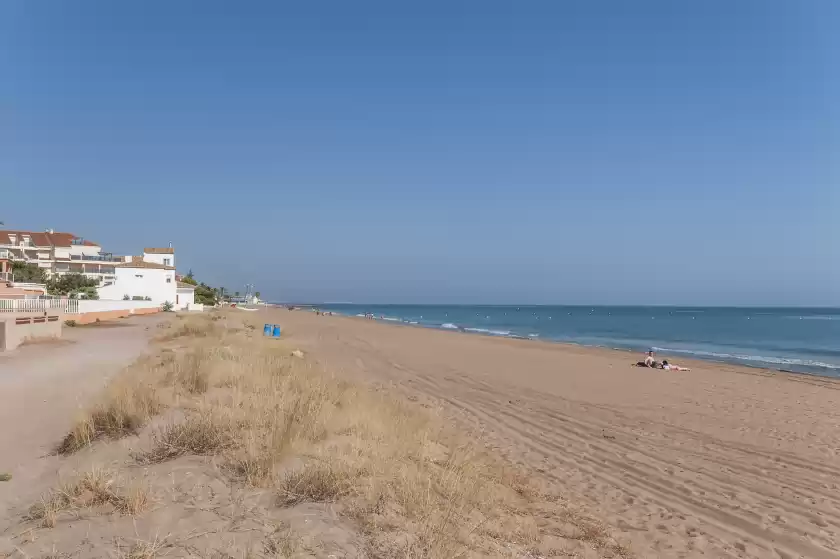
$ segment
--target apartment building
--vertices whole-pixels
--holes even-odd
[[[0,230],[0,255],[10,262],[19,261],[37,265],[43,269],[49,277],[71,273],[80,273],[104,283],[114,280],[115,272],[115,265],[125,259],[102,251],[101,246],[70,233],[56,232],[52,228],[43,232]]]

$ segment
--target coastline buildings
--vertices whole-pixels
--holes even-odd
[[[71,233],[56,232],[52,229],[48,229],[43,232],[0,230],[0,251],[4,251],[10,261],[19,261],[36,265],[44,270],[48,277],[73,273],[80,273],[102,282],[112,281],[115,271],[114,265],[120,261],[120,257],[116,257],[110,253],[103,253],[100,245],[77,236]]]
[[[74,273],[82,274],[98,282],[97,290],[100,300],[145,300],[157,305],[171,303],[176,310],[199,308],[194,302],[194,286],[176,281],[175,252],[174,247],[146,247],[141,255],[118,256],[104,251],[98,243],[86,240],[71,233],[62,233],[49,229],[43,232],[0,230],[0,289],[14,285],[12,262],[23,262],[37,266],[43,270],[48,278]]]

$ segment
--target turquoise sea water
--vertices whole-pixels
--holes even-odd
[[[535,339],[641,351],[651,348],[672,355],[836,377],[840,377],[840,309],[814,308],[633,307],[515,306],[361,305],[336,304],[321,306],[325,310],[352,316],[373,313],[378,319],[412,326],[456,330],[486,335]]]

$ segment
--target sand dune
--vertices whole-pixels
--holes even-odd
[[[690,373],[631,368],[634,357],[625,353],[535,342],[500,339],[382,324],[364,320],[275,310],[266,318],[282,324],[296,344],[310,352],[330,370],[401,388],[413,398],[441,407],[465,425],[478,426],[503,454],[555,486],[610,524],[639,557],[798,557],[831,558],[840,556],[840,465],[837,454],[840,443],[840,384],[826,379],[694,362]]]

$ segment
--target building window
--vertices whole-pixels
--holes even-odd
[[[165,266],[170,266],[171,264],[171,259],[169,258],[165,258],[164,257],[163,262]]]
[[[167,277],[166,279],[166,283],[171,283],[172,278],[171,277]]]
[[[143,275],[141,274],[135,274],[135,277],[138,278],[143,278]]]
[[[9,235],[10,242],[12,245],[16,244],[16,239],[17,239],[16,235],[12,234]]]

